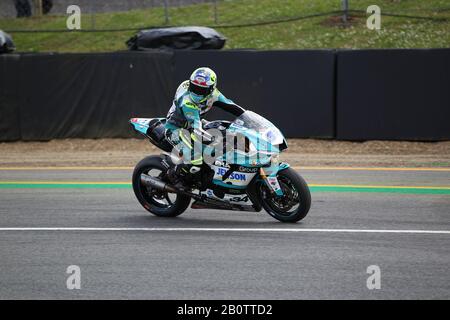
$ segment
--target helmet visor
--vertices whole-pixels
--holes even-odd
[[[213,89],[213,86],[205,87],[197,85],[191,82],[190,81],[189,87],[189,91],[194,94],[200,96],[205,97],[211,94]]]

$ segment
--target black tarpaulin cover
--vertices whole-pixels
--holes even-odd
[[[4,53],[8,53],[13,51],[15,50],[15,46],[10,35],[0,30],[0,54]]]
[[[215,30],[211,28],[194,26],[189,27],[181,27],[163,28],[139,31],[138,34],[129,39],[126,43],[130,50],[143,50],[159,48],[162,49],[182,49],[186,50],[209,49],[222,49],[225,44],[226,38]]]
[[[171,105],[175,89],[172,78],[172,53],[163,52],[143,53],[126,53],[96,54],[50,54],[4,55],[0,56],[0,141],[23,140],[48,140],[58,138],[101,138],[136,137],[127,120],[134,117],[163,117]]]

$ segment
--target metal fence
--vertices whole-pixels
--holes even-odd
[[[93,14],[109,12],[115,12],[154,8],[164,8],[165,19],[170,21],[170,8],[194,4],[205,3],[209,3],[214,11],[214,16],[217,17],[217,2],[222,0],[0,0],[0,18],[10,18],[20,16],[28,16],[32,15],[37,17],[43,14],[55,14],[59,15],[66,14],[67,7],[70,5],[78,5],[84,13]],[[51,8],[48,13],[44,10],[46,5]]]
[[[0,0],[0,19],[10,19],[20,16],[31,16],[35,23],[41,18],[47,24],[33,23],[26,23],[20,24],[10,23],[2,24],[3,30],[18,32],[53,32],[68,31],[61,27],[56,29],[49,24],[49,18],[67,15],[67,8],[71,5],[76,5],[80,7],[83,17],[83,31],[91,31],[95,32],[110,31],[135,30],[155,26],[170,26],[175,22],[180,23],[179,18],[176,22],[174,16],[177,7],[202,4],[209,9],[203,11],[201,25],[212,25],[222,27],[234,27],[259,25],[293,21],[321,16],[340,15],[345,24],[351,15],[366,15],[365,11],[358,6],[358,1],[352,0],[327,0],[333,11],[325,12],[316,12],[309,10],[314,2],[319,0],[311,0],[311,5],[305,4],[303,12],[292,12],[292,16],[271,18],[266,15],[265,20],[247,21],[232,22],[221,19],[220,10],[224,2],[230,3],[235,0]],[[445,8],[431,8],[426,12],[419,11],[409,12],[383,12],[383,15],[425,19],[442,19],[433,17],[436,12],[446,12],[450,11],[450,6]],[[105,19],[104,14],[111,12],[126,12],[134,10],[137,12],[146,8],[145,14],[140,15],[134,20],[117,18],[113,21]],[[149,25],[146,14],[153,14],[153,19],[153,25]],[[284,5],[283,0],[278,1],[280,8]],[[206,11],[208,16],[205,24],[204,16]],[[195,21],[194,18],[188,21]],[[448,17],[443,18],[448,21]]]

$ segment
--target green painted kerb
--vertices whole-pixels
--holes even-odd
[[[79,184],[69,183],[71,184],[63,183],[31,183],[33,184],[27,183],[9,183],[5,184],[0,182],[0,189],[23,189],[27,188],[36,189],[86,189],[127,189],[131,188],[131,183],[115,184],[86,184],[88,183]]]
[[[381,193],[421,194],[450,194],[450,188],[417,188],[411,187],[407,188],[401,187],[395,187],[389,188],[372,186],[368,187],[360,186],[311,186],[310,189],[313,192],[349,192],[354,193],[358,192]],[[19,183],[21,182],[13,183],[0,183],[0,189],[80,189],[127,189],[131,188],[131,184],[126,182],[122,183],[116,183],[112,184],[104,183],[100,184],[96,183],[79,183],[81,184],[73,183]]]
[[[386,193],[390,193],[413,194],[450,194],[450,189],[436,188],[428,188],[424,189],[420,188],[405,188],[399,187],[393,188],[371,187],[356,187],[334,186],[314,186],[309,188],[313,192],[353,192]]]

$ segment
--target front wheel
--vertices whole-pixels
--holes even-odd
[[[311,198],[310,191],[305,181],[296,171],[291,168],[288,168],[278,172],[277,177],[281,188],[283,192],[283,196],[278,196],[272,192],[265,183],[261,183],[259,189],[262,206],[271,216],[280,221],[293,223],[299,221],[305,217],[309,211],[311,204]]]

